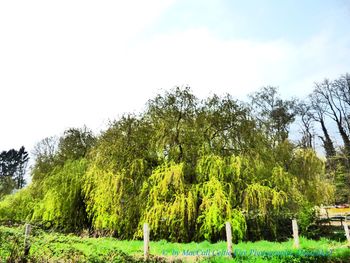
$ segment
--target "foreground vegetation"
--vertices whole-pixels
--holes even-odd
[[[206,241],[199,243],[170,243],[164,240],[155,242],[151,242],[151,256],[148,262],[225,262],[229,261],[236,262],[277,262],[348,262],[350,258],[350,249],[343,243],[323,239],[316,241],[301,238],[301,248],[298,250],[292,248],[292,240],[280,243],[264,241],[239,243],[234,245],[234,259],[229,259],[226,249],[226,242],[210,243]],[[31,246],[28,262],[57,262],[61,261],[68,262],[143,262],[143,241],[122,241],[112,238],[107,237],[95,238],[61,234],[52,232],[48,233],[34,227],[30,238]],[[11,227],[0,226],[0,261],[15,262],[21,260],[23,253],[23,245],[24,235],[23,226]]]

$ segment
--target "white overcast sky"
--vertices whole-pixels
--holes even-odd
[[[105,128],[107,123],[127,112],[141,111],[145,102],[159,92],[176,86],[189,85],[200,99],[212,93],[222,94],[227,92],[242,100],[248,93],[267,85],[279,86],[282,96],[304,96],[312,90],[314,82],[336,77],[350,71],[350,2],[339,0],[267,0],[263,1],[257,0],[192,0],[102,1],[0,0],[0,150],[19,148],[22,144],[30,151],[37,142],[47,136],[60,135],[66,128],[86,125],[96,133]]]

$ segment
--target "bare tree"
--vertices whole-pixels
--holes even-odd
[[[58,145],[58,138],[54,136],[50,137],[47,137],[43,139],[38,143],[35,146],[32,152],[31,151],[32,155],[36,158],[35,159],[46,157],[44,158],[51,158],[54,156],[57,151]]]
[[[346,154],[350,157],[350,142],[349,135],[347,131],[348,125],[346,121],[346,109],[343,101],[335,85],[326,79],[321,83],[315,83],[314,95],[317,97],[318,103],[323,109],[324,114],[331,118],[336,124],[340,135],[343,141]]]
[[[327,158],[333,157],[336,153],[334,145],[327,128],[325,122],[325,114],[326,108],[324,103],[322,103],[322,100],[319,94],[314,92],[309,96],[310,104],[310,116],[312,119],[320,124],[322,130],[323,136],[319,136],[323,144],[323,146],[325,150]]]
[[[311,110],[312,106],[311,105],[306,103],[307,102],[300,102],[296,107],[296,111],[300,118],[301,124],[301,131],[302,137],[299,143],[301,147],[306,148],[314,148],[314,139],[315,135],[314,128],[314,119]]]
[[[347,130],[347,134],[349,135],[350,131],[350,76],[349,74],[345,74],[331,83],[333,92],[334,92],[334,97],[335,97],[343,116],[345,129]]]

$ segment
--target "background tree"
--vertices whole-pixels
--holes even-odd
[[[332,81],[326,79],[322,82],[315,83],[315,88],[309,98],[312,112],[313,119],[320,124],[323,135],[319,137],[323,143],[327,159],[327,171],[333,178],[336,188],[335,203],[343,203],[350,202],[350,196],[349,198],[350,188],[350,129],[349,114],[350,106],[349,101],[350,79],[348,74],[346,74]],[[336,150],[330,134],[331,128],[326,126],[332,123],[335,124],[342,143]]]
[[[323,82],[315,84],[315,88],[313,93],[318,97],[318,103],[323,104],[324,109],[324,113],[333,120],[336,124],[340,135],[343,141],[344,147],[347,155],[350,156],[350,140],[349,135],[347,131],[348,127],[350,127],[347,119],[348,114],[346,104],[344,104],[344,100],[342,95],[337,88],[338,86],[326,79]]]
[[[296,107],[296,111],[299,117],[300,117],[300,121],[301,137],[299,145],[305,149],[310,148],[315,148],[315,141],[314,143],[315,136],[314,125],[313,116],[311,112],[312,108],[313,107],[305,102],[300,102]]]
[[[251,101],[251,105],[254,111],[254,117],[258,120],[258,124],[265,129],[266,133],[270,136],[273,141],[277,142],[281,142],[288,138],[289,128],[290,124],[294,121],[296,113],[295,111],[296,99],[284,100],[280,98],[278,93],[277,88],[269,86],[261,89],[261,90],[250,95]]]
[[[67,160],[77,160],[86,157],[90,149],[95,145],[96,139],[90,130],[84,127],[80,129],[74,128],[67,129],[59,140],[58,145],[57,157],[59,161],[63,163]]]
[[[35,161],[35,165],[32,168],[31,174],[33,182],[37,182],[40,184],[43,179],[51,172],[55,165],[56,161],[56,157],[58,145],[58,137],[53,136],[51,137],[46,137],[36,144],[32,152]]]
[[[326,155],[327,158],[330,158],[336,155],[336,151],[334,145],[334,144],[330,136],[330,134],[326,125],[326,106],[322,101],[322,99],[318,93],[313,93],[309,96],[310,104],[311,108],[310,109],[311,116],[314,121],[319,123],[321,127],[323,135],[319,135],[320,140],[321,138]]]
[[[15,189],[20,189],[25,185],[25,181],[24,176],[26,172],[26,166],[29,159],[28,154],[23,146],[18,150],[13,149],[6,151],[0,152],[0,196],[11,193]]]

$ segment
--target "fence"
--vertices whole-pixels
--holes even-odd
[[[150,255],[150,228],[148,223],[144,223],[143,227],[144,247],[144,259],[147,260]],[[226,221],[225,227],[226,231],[227,253],[230,257],[234,256],[233,255],[232,232],[232,228],[230,223]],[[30,238],[29,238],[31,231],[31,224],[25,224],[25,228],[24,251],[24,260],[29,253],[30,247]],[[293,240],[293,246],[296,250],[300,248],[299,239],[299,233],[298,229],[297,220],[293,218],[292,222]],[[346,222],[343,223],[345,235],[348,242],[350,248],[350,239],[349,228]]]

